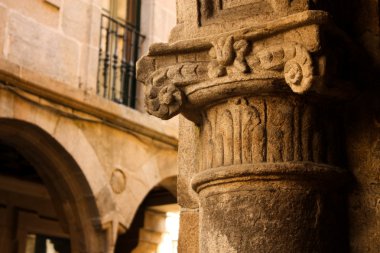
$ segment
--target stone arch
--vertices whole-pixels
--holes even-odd
[[[101,228],[100,219],[105,210],[100,210],[97,204],[98,198],[106,198],[109,193],[109,188],[103,181],[103,187],[95,193],[93,187],[89,181],[90,177],[83,172],[83,168],[78,163],[76,158],[79,154],[72,154],[55,138],[37,125],[25,121],[5,118],[0,118],[0,141],[14,148],[30,162],[44,182],[53,198],[53,202],[59,215],[64,218],[68,227],[64,228],[69,233],[72,246],[72,252],[107,252],[108,245],[106,232]]]
[[[158,184],[161,186],[171,193],[173,196],[177,197],[177,175],[172,175],[170,176],[165,178],[161,180],[162,181]]]
[[[150,185],[149,190],[145,194],[143,198],[135,212],[129,228],[124,234],[119,235],[115,249],[115,253],[127,252],[134,253],[144,252],[145,253],[156,252],[156,248],[160,242],[162,234],[164,233],[163,228],[163,224],[165,221],[166,216],[154,210],[150,210],[150,207],[155,206],[159,206],[177,203],[177,194],[176,190],[177,174],[177,170],[171,169],[163,169],[166,172],[162,173],[162,169],[163,168],[158,167],[161,177],[155,179],[155,185]],[[156,200],[151,198],[160,198]]]

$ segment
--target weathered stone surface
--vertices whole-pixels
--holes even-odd
[[[86,32],[90,31],[89,36],[89,43],[88,43],[90,46],[98,48],[99,46],[100,30],[99,28],[101,24],[101,7],[99,7],[99,5],[94,4],[89,6],[90,10],[89,9],[90,19],[89,26],[87,31]],[[83,17],[86,18],[88,17]]]
[[[292,252],[333,252],[344,248],[344,243],[339,230],[341,223],[339,215],[335,206],[329,204],[329,192],[340,185],[345,176],[345,171],[337,168],[309,163],[261,163],[253,165],[221,167],[204,171],[193,178],[193,187],[199,193],[200,203],[200,235],[201,241],[200,252],[250,252],[253,248],[258,252],[284,252],[284,250]],[[329,182],[334,182],[333,186]]]
[[[89,32],[88,34],[91,14],[90,16],[90,6],[81,0],[65,0],[63,5],[62,28],[65,34],[72,37],[77,39],[79,41],[88,41]]]
[[[59,10],[55,7],[52,6],[44,1],[36,1],[22,0],[18,1],[10,0],[2,0],[2,4],[3,4],[14,11],[18,12],[21,16],[27,17],[38,23],[49,26],[54,28],[58,28],[59,20]]]
[[[179,233],[178,252],[191,253],[199,253],[199,213],[198,209],[190,209],[186,208],[181,210],[180,219],[180,229]]]
[[[339,116],[345,111],[339,104],[357,92],[353,77],[360,71],[349,66],[355,62],[362,62],[355,56],[359,53],[351,40],[329,18],[329,14],[338,15],[340,3],[283,0],[263,1],[256,0],[226,1],[203,0],[195,2],[184,0],[178,2],[178,24],[172,31],[170,43],[152,45],[148,55],[140,61],[138,75],[147,88],[145,97],[147,112],[165,120],[181,113],[187,120],[181,119],[180,131],[178,192],[180,205],[186,208],[199,208],[199,252],[348,252],[346,210],[344,206],[345,193],[343,185],[347,184],[348,172],[340,167],[346,166],[344,147],[343,118]],[[184,218],[182,223],[185,230],[195,222]],[[185,240],[183,235],[180,240],[181,250],[187,252]],[[189,191],[190,182],[198,198]]]
[[[180,116],[179,138],[178,163],[179,164],[178,171],[177,189],[178,193],[178,202],[182,207],[187,208],[193,208],[193,209],[198,207],[198,200],[196,194],[192,191],[189,179],[198,173],[199,169],[198,152],[197,148],[199,147],[199,130],[196,125],[184,118],[185,117]]]
[[[98,48],[91,47],[89,46],[87,47],[83,45],[80,48],[81,52],[80,57],[80,77],[79,86],[83,89],[90,93],[95,93],[96,91],[97,79],[97,75],[93,74],[96,73],[98,69],[98,64],[99,52]]]
[[[0,28],[0,57],[3,57],[4,53],[4,45],[6,37],[5,30],[6,26],[4,25],[2,25]],[[2,24],[5,24],[7,20],[8,11],[6,7],[4,5],[0,5],[0,21]]]
[[[27,18],[15,12],[10,14],[8,22],[9,39],[8,59],[12,62],[36,72],[41,72],[55,79],[69,84],[74,86],[78,85],[79,49],[78,43],[63,36],[57,32],[52,32],[46,29],[37,23],[32,22]]]

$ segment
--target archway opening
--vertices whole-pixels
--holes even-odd
[[[0,164],[1,168],[0,175],[0,219],[2,219],[0,230],[1,244],[4,252],[14,252],[17,248],[17,252],[32,253],[48,253],[53,252],[66,253],[70,253],[71,246],[66,221],[56,211],[48,190],[43,181],[34,168],[17,150],[10,146],[0,142]]]
[[[180,208],[177,202],[176,195],[176,177],[174,177],[163,181],[149,192],[140,206],[136,213],[133,221],[130,227],[126,233],[119,236],[116,245],[115,253],[177,253],[177,246],[179,226],[179,214]]]
[[[0,244],[8,247],[1,251],[5,253],[16,252],[43,252],[50,249],[60,253],[71,252],[105,252],[105,237],[102,230],[95,227],[93,222],[99,215],[89,184],[73,158],[55,139],[39,127],[23,121],[7,119],[0,119],[0,179],[7,183],[7,189],[2,189],[7,193],[0,196],[0,210],[5,218],[0,225]]]

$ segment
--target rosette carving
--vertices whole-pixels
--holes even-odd
[[[206,67],[201,63],[185,63],[163,68],[157,70],[148,78],[146,91],[145,94],[145,103],[148,113],[157,117],[164,119],[168,119],[179,113],[184,99],[184,94],[180,87],[201,81],[205,79]]]

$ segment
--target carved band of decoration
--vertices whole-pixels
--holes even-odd
[[[337,187],[347,179],[347,172],[341,168],[329,165],[309,162],[295,162],[291,163],[265,163],[240,165],[224,166],[203,171],[194,176],[191,182],[191,185],[194,191],[198,193],[207,188],[225,184],[252,181],[277,181],[281,180],[298,181],[309,181],[317,186],[324,186],[329,185]]]
[[[286,82],[295,93],[303,93],[311,88],[313,76],[312,59],[306,48],[299,44],[295,43],[289,43],[268,47],[255,53],[248,41],[243,39],[235,40],[233,36],[225,38],[220,38],[212,43],[213,45],[209,52],[212,59],[210,62],[186,63],[177,64],[172,66],[160,68],[152,73],[146,82],[145,102],[148,113],[163,119],[168,119],[179,113],[185,96],[187,95],[182,88],[191,85],[201,83],[210,79],[217,79],[220,77],[227,76],[231,72],[236,72],[248,78],[253,78],[256,76],[271,76],[277,79],[282,71]]]
[[[289,43],[281,45],[272,46],[253,54],[249,54],[250,45],[247,41],[243,39],[235,41],[233,35],[226,38],[220,38],[212,43],[213,45],[209,52],[212,59],[208,66],[208,74],[210,78],[216,78],[228,75],[227,70],[227,66],[233,66],[238,72],[245,73],[253,72],[254,73],[266,71],[283,71],[285,80],[293,92],[301,94],[309,90],[312,84],[313,73],[312,60],[310,55],[306,48],[299,44],[295,43]]]
[[[334,119],[329,120],[329,126],[317,119],[323,114],[323,109],[311,104],[304,104],[301,98],[289,96],[285,98],[277,97],[268,97],[232,98],[225,102],[210,107],[202,114],[201,137],[202,152],[201,157],[202,170],[232,165],[283,162],[312,162],[338,165],[339,161],[334,158],[338,156],[339,148],[335,143],[334,139],[328,136],[336,136]]]
[[[164,119],[168,119],[178,114],[183,102],[184,97],[183,93],[179,87],[199,82],[205,80],[206,66],[201,63],[186,63],[159,69],[152,74],[148,80],[145,95],[145,102],[148,113],[157,117]]]
[[[226,67],[232,65],[238,70],[243,73],[249,72],[249,68],[245,60],[245,56],[247,55],[248,51],[248,42],[245,40],[241,40],[235,41],[233,36],[230,36],[226,38],[220,38],[212,43],[213,47],[209,51],[210,56],[212,59],[208,67],[208,73],[210,78],[214,78],[221,77],[227,75],[227,71]]]

